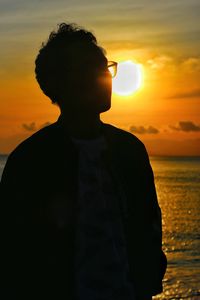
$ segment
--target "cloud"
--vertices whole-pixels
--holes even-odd
[[[171,71],[177,72],[181,74],[182,73],[199,73],[200,71],[200,56],[186,57],[183,59],[178,59],[178,58],[174,56],[170,56],[167,54],[163,53],[163,54],[152,57],[149,57],[145,62],[147,66],[154,70],[158,70],[158,71],[166,67],[170,68]],[[142,45],[141,43],[140,46]]]
[[[129,131],[130,129],[130,132],[138,134],[155,134],[159,133],[159,130],[156,128],[152,126],[149,126],[145,128],[144,126],[130,126]]]
[[[147,64],[149,65],[151,69],[159,70],[162,69],[168,64],[172,62],[172,58],[168,56],[164,55],[160,55],[162,56],[158,56],[151,59],[147,60]]]
[[[167,97],[167,99],[171,99],[186,98],[193,98],[200,97],[200,89],[194,89],[196,90],[192,90],[190,91],[177,93],[171,96]]]
[[[197,125],[195,124],[191,121],[180,121],[177,126],[169,125],[170,128],[177,131],[191,132],[195,132],[200,131],[200,125]]]
[[[36,130],[36,126],[35,122],[33,122],[29,124],[24,124],[26,123],[22,124],[22,126],[23,128],[28,131],[35,131]]]
[[[38,125],[37,127],[35,122],[33,122],[29,124],[22,124],[22,127],[27,131],[35,131],[43,128],[50,125],[52,123],[48,121],[44,123],[39,126]]]
[[[187,72],[191,73],[195,72],[199,72],[200,70],[200,58],[198,57],[190,57],[186,59],[185,59],[182,64],[182,68]]]

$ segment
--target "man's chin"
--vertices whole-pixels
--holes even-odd
[[[99,113],[102,113],[108,111],[111,107],[111,102],[103,105],[101,106],[103,107],[100,107]]]

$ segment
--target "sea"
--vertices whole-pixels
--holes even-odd
[[[168,260],[168,267],[163,282],[163,293],[154,297],[153,300],[162,299],[168,300],[177,299],[200,299],[200,157],[150,157],[151,165],[153,169],[155,182],[159,204],[162,212],[163,240],[163,248]],[[0,155],[0,178],[7,158],[7,155]]]

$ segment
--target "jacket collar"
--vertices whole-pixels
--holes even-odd
[[[114,127],[108,124],[104,123],[100,120],[100,122],[101,130],[106,139],[109,144],[114,142],[115,140],[115,131],[113,129]],[[63,125],[63,123],[61,115],[60,115],[56,122],[54,124],[55,127],[58,128],[61,133],[61,134],[65,135],[66,138],[70,138],[70,135],[66,128]]]

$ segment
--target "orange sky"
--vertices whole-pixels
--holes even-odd
[[[30,0],[16,0],[14,4],[11,0],[0,2],[0,13],[2,25],[1,38],[0,84],[1,88],[0,107],[0,153],[8,153],[14,149],[18,143],[48,122],[54,122],[59,114],[58,108],[45,96],[41,92],[34,77],[34,61],[42,42],[46,40],[50,31],[56,28],[56,24],[64,21],[69,22],[75,22],[94,32],[100,44],[106,49],[108,59],[117,61],[126,60],[132,60],[142,65],[144,76],[142,88],[130,97],[120,97],[113,94],[111,110],[101,115],[102,120],[132,132],[144,142],[150,155],[200,155],[200,116],[199,112],[200,94],[200,42],[199,38],[200,28],[199,22],[200,12],[200,3],[196,1],[177,0],[164,2],[158,1],[128,1],[102,1],[98,4],[93,1],[63,1],[34,1],[34,6]]]

